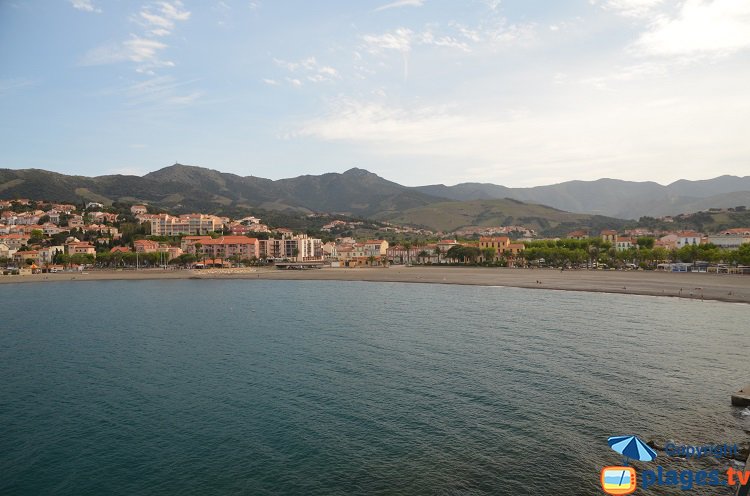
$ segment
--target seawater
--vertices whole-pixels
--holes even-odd
[[[0,495],[170,495],[243,495],[600,494],[599,469],[622,461],[606,445],[607,436],[625,434],[697,444],[746,441],[750,420],[729,405],[729,393],[748,381],[748,306],[637,296],[466,286],[346,282],[185,280],[44,283],[0,285]]]

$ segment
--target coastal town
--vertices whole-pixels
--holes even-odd
[[[636,269],[681,272],[750,273],[750,227],[726,229],[715,233],[688,231],[662,231],[640,228],[618,231],[605,229],[599,231],[575,230],[560,238],[541,238],[531,229],[520,226],[505,226],[464,228],[452,233],[434,233],[406,226],[383,225],[374,240],[337,235],[357,222],[337,220],[325,224],[316,234],[263,224],[261,217],[249,216],[235,219],[202,213],[171,215],[142,204],[114,207],[94,202],[79,205],[18,199],[0,200],[0,265],[5,276],[99,268],[142,269],[152,268],[227,269],[261,265],[273,265],[279,268],[330,268],[383,267],[402,265],[467,264],[509,267],[551,267],[563,269]]]

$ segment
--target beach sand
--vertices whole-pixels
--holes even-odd
[[[433,266],[419,267],[392,266],[388,268],[330,268],[307,270],[280,270],[272,268],[185,270],[165,270],[153,269],[136,271],[94,270],[82,273],[64,273],[17,276],[0,276],[0,284],[65,281],[176,279],[247,279],[280,280],[331,280],[385,282],[428,283],[496,286],[632,294],[677,297],[698,300],[718,300],[730,302],[750,303],[750,276],[697,273],[667,273],[663,272],[574,270],[564,271],[549,269],[525,269]]]

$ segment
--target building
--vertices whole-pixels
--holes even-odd
[[[727,229],[715,235],[708,235],[707,242],[722,248],[733,249],[739,248],[742,244],[750,243],[750,228],[737,228],[733,229]]]
[[[701,244],[702,234],[692,231],[683,231],[678,233],[677,234],[676,246],[678,249],[689,245],[696,246]]]
[[[613,245],[615,245],[617,236],[617,231],[611,230],[603,230],[600,234],[602,242],[609,243]]]
[[[372,256],[382,257],[386,255],[389,244],[386,240],[367,240],[364,244],[365,250],[369,252]]]
[[[17,250],[24,246],[29,242],[30,236],[23,234],[8,234],[0,236],[0,243],[7,245],[10,250]]]
[[[0,242],[0,258],[6,258],[6,259],[11,257],[14,251],[9,248],[7,244]]]
[[[199,214],[189,214],[178,216],[174,216],[167,214],[159,214],[157,215],[141,215],[141,218],[149,223],[151,228],[151,234],[161,236],[194,235],[203,235],[223,229],[223,221],[218,216]]]
[[[134,248],[136,253],[153,253],[159,251],[160,245],[158,242],[150,240],[143,239],[134,241]]]
[[[588,238],[588,232],[584,230],[577,230],[571,232],[567,234],[567,238],[570,239],[580,240],[584,240]]]
[[[88,242],[73,241],[65,245],[65,250],[68,255],[87,254],[91,255],[96,256],[96,252],[95,247]]]
[[[637,241],[630,237],[625,237],[617,236],[615,244],[615,249],[618,251],[623,251],[628,250],[636,246],[637,246]]]
[[[130,209],[131,213],[135,216],[145,214],[148,212],[147,207],[144,205],[132,205]]]
[[[304,235],[291,236],[286,232],[281,239],[259,240],[259,258],[266,259],[304,261],[323,261],[323,247],[322,240]]]
[[[48,265],[53,263],[55,255],[65,253],[65,247],[61,245],[57,246],[52,246],[44,248],[38,250],[38,255],[37,259],[40,264],[44,264]]]
[[[180,248],[184,253],[193,254],[197,253],[196,249],[196,245],[198,244],[202,245],[205,241],[213,239],[209,236],[185,236],[181,238],[181,243]]]
[[[502,257],[503,251],[509,247],[510,243],[510,239],[504,235],[500,237],[480,237],[479,246],[480,251],[488,249],[494,249],[495,251],[494,260],[498,260]],[[480,260],[485,261],[484,252],[480,256]]]
[[[256,258],[260,255],[258,239],[244,236],[224,236],[217,238],[203,241],[200,250],[200,254],[215,259],[225,259],[235,257],[239,260]]]

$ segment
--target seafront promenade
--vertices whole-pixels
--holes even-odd
[[[65,281],[176,279],[332,280],[382,282],[427,283],[518,287],[524,288],[632,294],[675,297],[696,300],[716,300],[741,303],[750,303],[750,277],[741,275],[628,271],[616,271],[528,269],[465,267],[418,267],[392,266],[388,268],[331,268],[308,270],[280,270],[273,268],[181,270],[164,270],[154,269],[135,271],[99,270],[77,273],[70,272],[0,277],[0,284]]]

